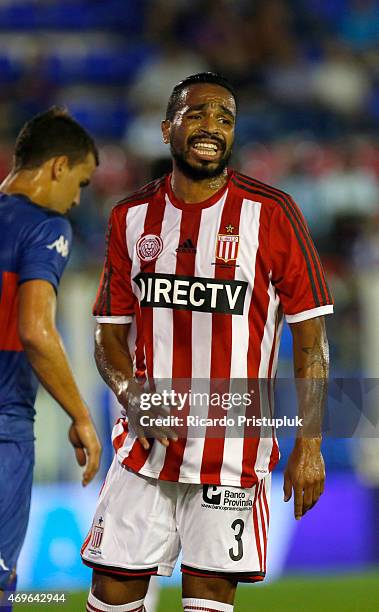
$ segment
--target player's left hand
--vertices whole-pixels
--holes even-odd
[[[92,421],[89,419],[86,421],[80,422],[73,422],[69,429],[69,439],[75,451],[76,459],[79,465],[85,468],[82,478],[82,483],[84,487],[94,478],[99,468],[101,452],[101,445]]]
[[[300,520],[303,515],[315,505],[324,490],[325,476],[325,467],[323,458],[320,450],[321,442],[321,438],[298,438],[290,455],[284,474],[284,501],[287,502],[292,498],[292,488],[294,492],[294,513],[296,520]]]

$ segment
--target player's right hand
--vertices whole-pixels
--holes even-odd
[[[161,406],[153,406],[147,410],[141,408],[140,395],[146,391],[134,380],[130,380],[128,384],[127,390],[117,397],[124,408],[123,413],[127,417],[131,427],[136,434],[140,443],[146,451],[151,447],[147,438],[153,438],[160,442],[163,446],[168,447],[171,440],[176,441],[178,437],[175,431],[171,428],[167,426],[155,425],[153,424],[156,418],[167,417],[169,412]],[[141,417],[146,417],[152,422],[152,426],[141,426]]]
[[[101,452],[101,445],[92,421],[89,417],[86,421],[73,422],[69,429],[69,440],[74,448],[77,462],[81,466],[86,466],[82,478],[82,483],[84,487],[94,478],[99,468]]]

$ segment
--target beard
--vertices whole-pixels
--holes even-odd
[[[170,146],[171,154],[176,163],[177,166],[184,176],[194,181],[199,181],[208,178],[214,178],[220,176],[226,168],[232,152],[231,148],[225,150],[222,156],[218,162],[214,162],[211,160],[204,160],[198,163],[198,165],[193,165],[187,161],[185,153],[175,149],[171,141]]]

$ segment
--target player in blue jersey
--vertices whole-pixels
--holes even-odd
[[[85,467],[82,481],[84,486],[89,483],[99,468],[100,444],[88,410],[79,392],[69,365],[62,341],[55,325],[56,296],[60,278],[68,261],[72,239],[70,223],[63,215],[73,206],[79,204],[81,189],[87,185],[98,163],[98,153],[93,140],[81,126],[64,110],[53,108],[29,121],[22,129],[16,141],[13,169],[0,186],[0,463],[0,592],[15,590],[17,560],[25,535],[28,521],[34,459],[34,438],[33,434],[34,404],[39,380],[71,418],[69,437],[79,464]]]

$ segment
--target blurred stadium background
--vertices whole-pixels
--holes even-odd
[[[169,169],[169,159],[160,137],[160,123],[171,87],[185,75],[204,70],[219,70],[233,82],[240,97],[234,165],[243,172],[290,192],[301,206],[320,251],[336,303],[336,315],[328,320],[333,377],[376,378],[379,374],[379,331],[377,306],[379,293],[379,6],[378,0],[112,0],[0,0],[0,176],[5,176],[10,167],[13,141],[24,120],[53,104],[63,105],[93,133],[101,149],[101,163],[91,188],[84,192],[81,207],[71,214],[76,239],[73,254],[60,291],[59,323],[83,394],[90,405],[105,447],[99,480],[83,491],[78,483],[80,474],[66,439],[67,420],[42,391],[38,398],[37,457],[31,520],[19,568],[19,589],[84,591],[88,588],[91,572],[82,566],[77,551],[88,529],[95,500],[113,453],[109,445],[111,424],[117,408],[94,369],[91,309],[104,250],[104,231],[110,208],[121,196]],[[292,519],[292,506],[281,501],[282,474],[279,468],[274,479],[269,565],[271,585],[248,588],[237,610],[355,610],[379,610],[379,439],[327,439],[323,446],[328,471],[326,492],[315,510],[298,524]],[[287,376],[291,371],[290,335],[287,329],[283,337],[280,372]],[[162,610],[180,610],[177,593],[176,603],[162,603]],[[72,599],[69,610],[80,610],[79,599]],[[284,464],[291,443],[282,443]],[[169,584],[178,585],[179,572]],[[171,598],[167,588],[162,597]]]

